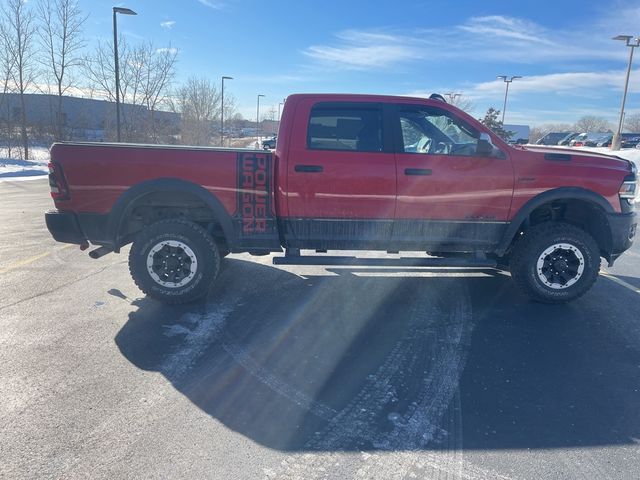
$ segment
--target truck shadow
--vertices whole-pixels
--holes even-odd
[[[515,291],[508,277],[488,272],[438,271],[338,268],[301,276],[273,267],[237,259],[226,259],[216,290],[199,305],[168,307],[148,299],[135,300],[128,320],[114,340],[124,356],[138,368],[160,372],[195,405],[224,425],[267,447],[289,451],[350,451],[371,450],[556,448],[632,444],[640,437],[640,366],[639,330],[622,315],[640,308],[640,297],[603,278],[589,295],[569,305],[549,306],[532,303]]]

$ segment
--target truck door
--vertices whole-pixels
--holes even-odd
[[[506,153],[480,138],[480,131],[470,123],[444,108],[425,105],[397,104],[396,133],[398,176],[398,197],[393,236],[393,243],[403,248],[427,249],[431,251],[446,250],[467,250],[471,247],[480,250],[497,244],[506,226],[513,192],[514,176],[512,165]]]
[[[335,248],[371,248],[386,249],[392,232],[396,198],[396,168],[392,142],[392,129],[391,118],[385,115],[385,107],[378,103],[350,102],[319,102],[310,98],[300,102],[296,109],[296,123],[293,127],[287,159],[287,211],[281,225],[287,247],[326,249]]]

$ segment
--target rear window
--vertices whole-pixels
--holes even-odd
[[[374,106],[364,106],[360,107],[348,106],[342,107],[333,105],[329,106],[320,105],[313,108],[309,120],[307,138],[307,145],[309,149],[318,150],[333,150],[375,152],[382,152],[382,117],[381,108]]]

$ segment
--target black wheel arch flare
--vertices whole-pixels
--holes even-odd
[[[142,182],[126,190],[116,201],[109,215],[107,226],[107,234],[113,243],[114,251],[118,252],[120,247],[124,245],[124,239],[121,234],[123,223],[131,212],[137,200],[150,193],[173,192],[182,192],[191,194],[200,200],[211,209],[216,219],[220,224],[227,241],[231,245],[236,243],[236,232],[230,215],[219,200],[210,192],[203,187],[194,183],[180,179],[168,177],[150,180]]]
[[[606,229],[611,235],[611,228],[606,218],[606,214],[613,214],[617,213],[609,202],[601,195],[593,191],[579,187],[561,187],[546,191],[536,196],[525,203],[511,221],[494,253],[499,256],[504,255],[508,249],[518,232],[534,210],[542,205],[559,200],[577,200],[587,202],[601,209],[604,214],[603,219],[607,222]]]

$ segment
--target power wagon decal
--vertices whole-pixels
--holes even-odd
[[[272,167],[272,153],[253,152],[247,153],[238,153],[237,165],[238,179],[237,209],[236,220],[239,225],[238,231],[241,242],[248,239],[272,239],[277,236],[276,221],[273,210]],[[255,243],[251,241],[247,243]]]

